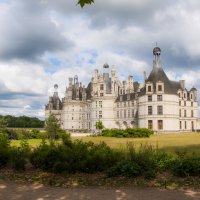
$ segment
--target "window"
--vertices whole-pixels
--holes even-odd
[[[124,118],[126,118],[126,110],[124,110]]]
[[[72,116],[72,121],[74,119]]]
[[[179,124],[179,128],[182,129],[182,122],[180,120]]]
[[[158,115],[162,115],[163,113],[163,106],[157,106],[157,113]]]
[[[157,101],[162,101],[162,95],[157,95]]]
[[[187,122],[185,120],[185,129],[187,129]]]
[[[181,93],[179,91],[178,96],[179,94],[179,98],[181,98]]]
[[[126,102],[124,102],[124,107],[126,107]]]
[[[148,106],[148,115],[152,115],[152,106]]]
[[[193,102],[191,102],[191,107],[193,107]]]
[[[104,90],[104,84],[100,84],[100,90]]]
[[[158,120],[158,130],[162,130],[163,128],[163,120]]]
[[[162,91],[162,85],[158,85],[158,91]]]
[[[99,107],[102,108],[102,101],[99,101]]]
[[[151,102],[152,100],[152,95],[148,95],[148,101]]]
[[[122,109],[120,112],[120,118],[122,118]]]
[[[132,109],[132,117],[134,117],[134,109]]]
[[[128,101],[128,107],[130,107],[130,101]]]
[[[184,110],[184,117],[186,117],[186,110]]]
[[[192,131],[194,131],[194,122],[192,120],[191,125]]]
[[[186,106],[186,101],[184,101],[184,106]]]
[[[128,110],[128,118],[130,118],[130,110]]]
[[[181,109],[179,109],[179,117],[181,117]]]
[[[127,95],[127,100],[130,100],[130,94]]]
[[[148,129],[153,129],[153,121],[152,120],[148,120]]]
[[[190,98],[191,99],[193,99],[193,95],[191,93]]]
[[[149,84],[148,88],[148,92],[151,92],[151,86]]]
[[[99,111],[99,119],[103,118],[102,117],[102,111]]]
[[[117,118],[119,118],[119,111],[117,111]]]
[[[134,101],[132,101],[132,106],[134,106]]]
[[[103,93],[100,93],[100,96],[103,96]]]
[[[181,101],[179,101],[179,106],[181,106]]]
[[[184,98],[186,98],[186,94],[184,92]]]
[[[120,101],[122,101],[123,100],[123,96],[120,96]]]
[[[191,117],[194,117],[194,113],[192,109],[191,112]]]
[[[119,103],[117,103],[117,107],[119,107]]]

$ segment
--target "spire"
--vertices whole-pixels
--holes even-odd
[[[54,84],[54,95],[52,95],[57,97],[58,95],[58,84]]]
[[[161,52],[161,50],[157,45],[153,50],[154,59],[153,64],[153,68],[161,68],[160,58]]]

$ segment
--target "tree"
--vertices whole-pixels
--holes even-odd
[[[1,118],[0,119],[0,133],[4,133],[6,131],[7,125],[7,120],[3,117]]]
[[[95,126],[97,127],[95,128],[99,130],[100,133],[101,131],[104,127],[103,123],[101,122],[103,121],[98,121],[99,122],[96,122]]]
[[[54,115],[50,115],[45,121],[45,129],[48,135],[49,139],[57,139],[59,134],[61,130],[60,125],[58,120]]]
[[[94,0],[79,0],[77,4],[79,4],[82,8],[86,5],[84,4],[90,4],[94,3]]]

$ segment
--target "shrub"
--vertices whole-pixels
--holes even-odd
[[[120,175],[128,177],[134,177],[143,176],[146,178],[153,178],[155,177],[157,168],[156,167],[156,162],[154,158],[154,150],[149,146],[144,146],[139,149],[140,150],[136,152],[136,151],[132,144],[128,144],[128,147],[129,151],[125,158],[114,165],[107,171],[108,176],[116,176]]]
[[[151,137],[149,136],[153,134],[153,131],[149,129],[143,128],[129,128],[125,129],[106,129],[102,131],[102,136],[113,137],[118,137],[120,138],[125,137],[134,137],[132,138],[141,137]]]
[[[10,142],[7,135],[2,133],[0,133],[0,168],[5,167],[8,163],[10,159]]]
[[[23,138],[22,139],[20,145],[20,147],[12,147],[11,150],[11,157],[10,159],[11,163],[11,167],[16,170],[25,170],[25,166],[26,164],[29,160],[30,152],[31,150],[27,142],[28,141]]]
[[[200,157],[198,156],[199,157],[195,157],[181,158],[177,158],[174,162],[171,168],[173,174],[177,176],[183,177],[188,176],[200,176]]]

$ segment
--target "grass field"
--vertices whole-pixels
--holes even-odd
[[[196,153],[200,153],[200,133],[177,133],[175,134],[169,134],[153,135],[149,138],[121,138],[101,137],[73,137],[73,140],[78,139],[80,139],[84,141],[91,141],[95,143],[98,143],[103,141],[107,143],[110,147],[115,148],[122,148],[120,149],[126,148],[128,142],[132,142],[136,148],[142,145],[150,145],[156,148],[163,149],[168,152],[173,153],[176,151],[186,151],[190,153],[194,152]],[[41,140],[37,139],[31,139],[27,142],[33,147],[34,147],[40,144]],[[13,140],[11,144],[14,145],[18,146],[20,143],[20,141]]]

